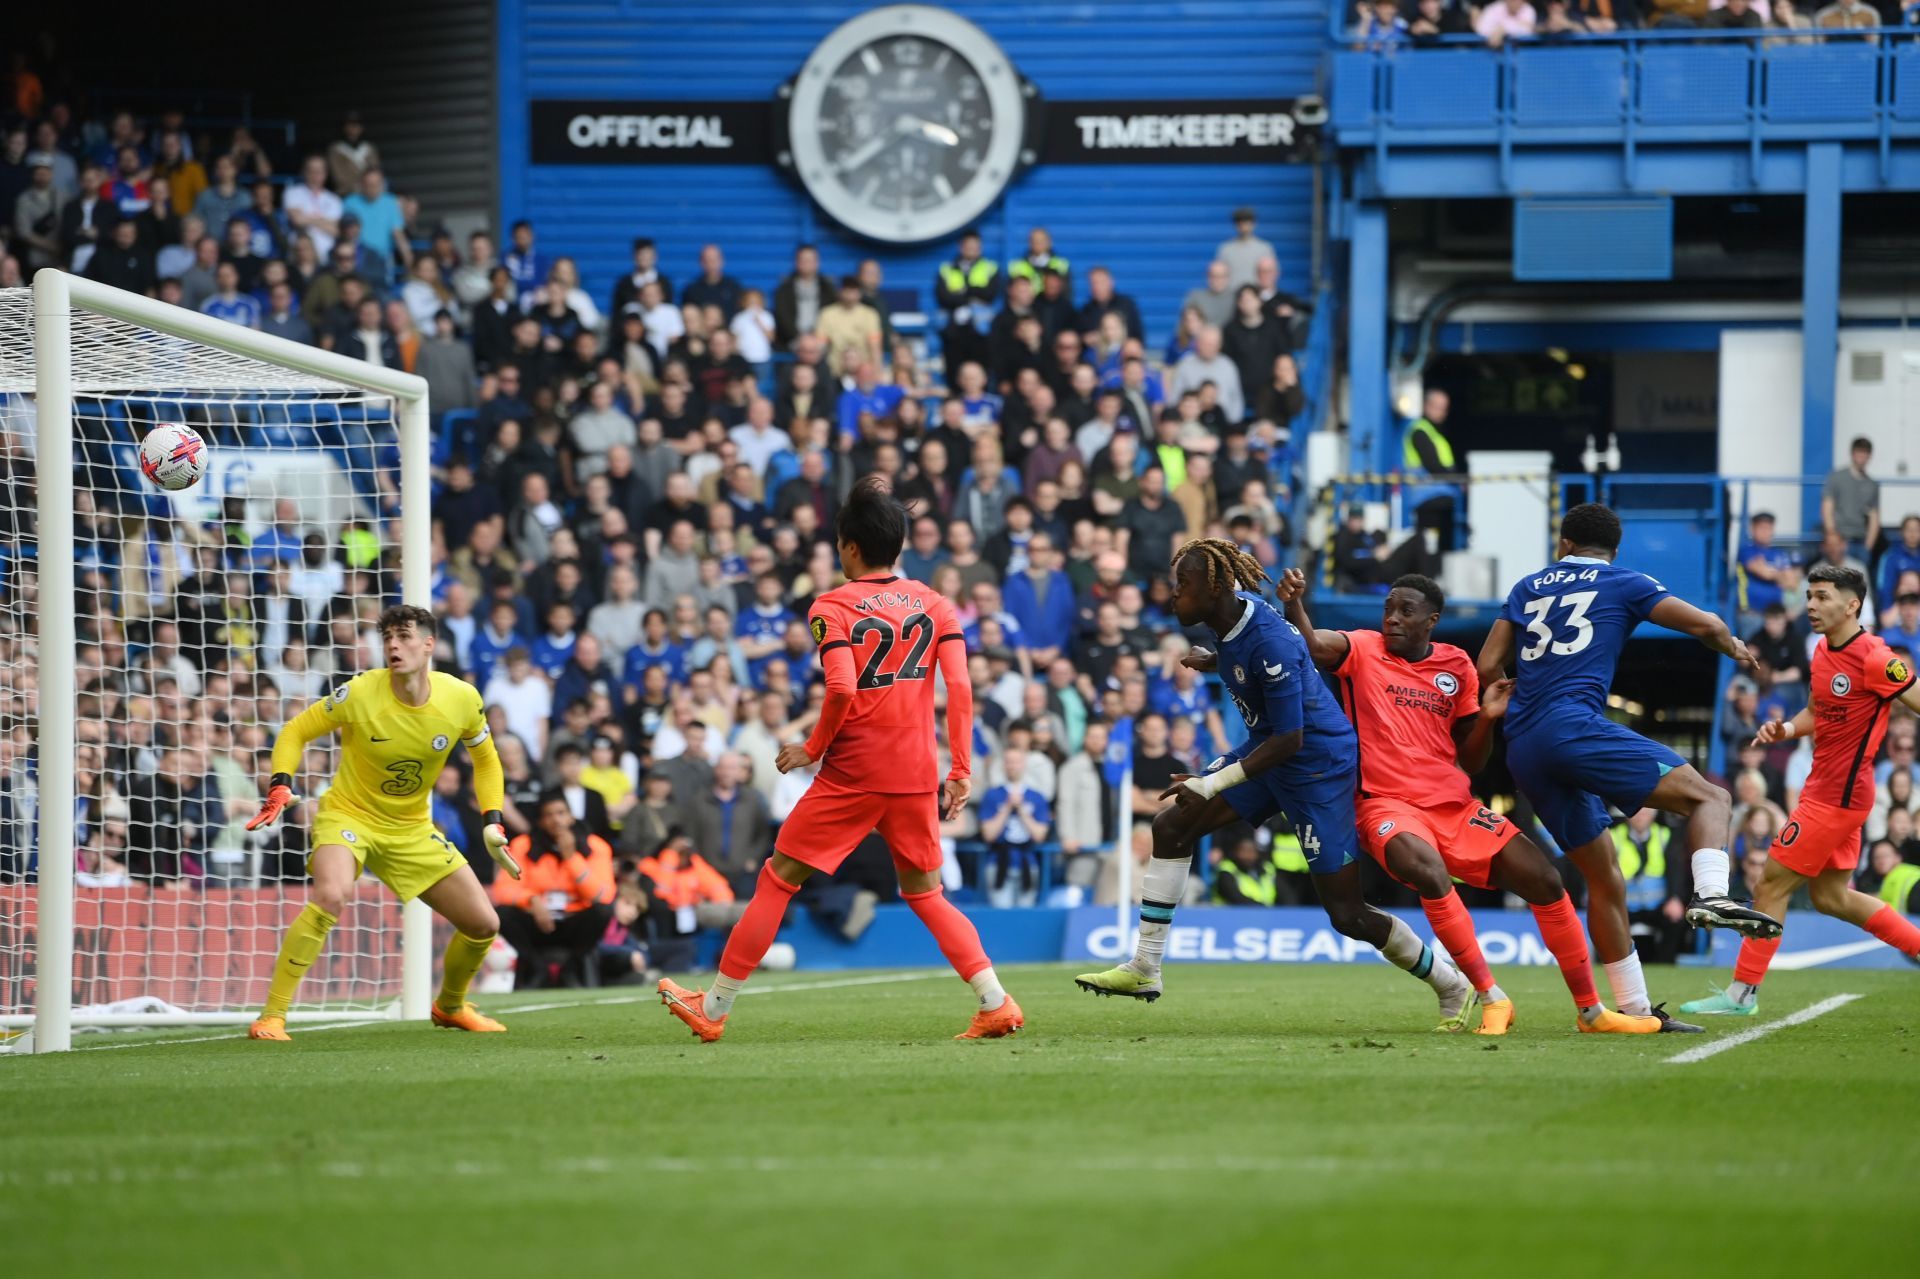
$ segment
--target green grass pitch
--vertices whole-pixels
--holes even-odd
[[[465,1276],[492,1275],[1172,1276],[1835,1275],[1905,1271],[1913,1264],[1920,1179],[1920,973],[1795,971],[1769,978],[1759,1019],[1715,1022],[1705,1036],[1581,1037],[1554,970],[1501,971],[1520,1012],[1508,1039],[1433,1035],[1429,991],[1381,965],[1353,967],[1173,966],[1160,1004],[1098,1000],[1074,989],[1063,966],[1006,970],[1030,1029],[1011,1042],[955,1043],[971,994],[947,973],[784,975],[757,981],[721,1044],[701,1046],[642,990],[534,993],[483,1001],[511,1024],[508,1036],[482,1037],[395,1024],[299,1034],[291,1046],[173,1032],[83,1038],[84,1052],[0,1061],[0,1276]],[[1845,993],[1862,998],[1688,1065],[1670,1059]],[[1678,1002],[1706,990],[1700,972],[1652,970],[1656,997]]]

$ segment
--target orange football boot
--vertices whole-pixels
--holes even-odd
[[[1481,1023],[1473,1033],[1492,1036],[1505,1035],[1515,1023],[1515,1010],[1511,998],[1483,1003]]]
[[[726,1016],[716,1019],[707,1017],[704,1012],[705,992],[689,990],[666,978],[662,978],[657,985],[663,1003],[673,1015],[689,1027],[693,1034],[703,1042],[715,1042],[721,1038],[725,1029]]]
[[[290,1042],[291,1036],[287,1033],[284,1018],[262,1016],[250,1025],[247,1037],[251,1040]]]
[[[1022,1011],[1010,994],[1000,1006],[992,1010],[981,1010],[976,1012],[967,1029],[954,1038],[958,1039],[975,1039],[996,1038],[1010,1036],[1023,1027],[1024,1019]]]
[[[483,1014],[472,1003],[465,1003],[456,1013],[447,1013],[436,1004],[431,1008],[431,1018],[434,1026],[473,1032],[494,1033],[504,1033],[507,1029],[503,1024]]]
[[[1643,1034],[1660,1033],[1662,1024],[1658,1017],[1631,1015],[1603,1008],[1597,1016],[1590,1020],[1582,1017],[1577,1020],[1579,1030],[1584,1033]]]

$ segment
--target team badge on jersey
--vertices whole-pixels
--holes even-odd
[[[341,834],[342,838],[349,843],[357,843],[357,834],[351,830],[342,829]]]
[[[1906,662],[1895,656],[1888,661],[1885,668],[1886,676],[1890,682],[1901,684],[1906,683],[1910,677],[1911,673]]]
[[[810,621],[810,629],[817,647],[825,641],[827,626],[825,619],[819,616],[815,616]]]
[[[1452,673],[1443,671],[1436,674],[1434,678],[1434,684],[1439,691],[1450,697],[1456,695],[1459,689],[1459,684],[1457,679]]]
[[[1233,669],[1234,680],[1238,683],[1246,683],[1246,672],[1243,666],[1236,664]]]
[[[329,699],[334,706],[339,706],[348,698],[350,685],[344,681],[334,689]]]
[[[444,734],[434,736],[431,745],[435,752],[446,750],[448,748],[450,739]]]
[[[1851,690],[1851,679],[1843,673],[1834,675],[1831,682],[1831,692],[1837,696],[1846,696]]]
[[[1387,835],[1394,829],[1395,821],[1389,820],[1381,824],[1377,829],[1376,836],[1383,837]]]

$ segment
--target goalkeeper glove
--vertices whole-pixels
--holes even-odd
[[[504,816],[500,810],[489,810],[483,816],[483,840],[492,859],[515,880],[521,879],[521,868],[508,850],[508,838],[504,828]]]
[[[271,777],[267,796],[256,816],[247,823],[246,830],[252,831],[271,824],[280,817],[285,809],[295,801],[291,786],[292,778],[286,773],[275,773]]]

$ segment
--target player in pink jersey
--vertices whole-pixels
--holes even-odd
[[[1856,925],[1910,958],[1920,957],[1920,929],[1889,904],[1852,888],[1851,879],[1862,851],[1862,830],[1875,802],[1874,765],[1894,700],[1920,711],[1920,694],[1912,669],[1877,636],[1864,630],[1858,617],[1869,586],[1858,569],[1824,565],[1809,573],[1807,607],[1811,629],[1822,637],[1812,656],[1809,705],[1790,720],[1765,723],[1755,741],[1763,746],[1812,733],[1813,767],[1788,823],[1777,834],[1755,896],[1755,908],[1780,919],[1793,894],[1804,886],[1816,910]],[[1729,988],[1681,1006],[1685,1013],[1751,1016],[1757,1012],[1757,991],[1782,941],[1778,938],[1743,940]]]
[[[1491,752],[1495,722],[1504,715],[1513,680],[1497,680],[1481,699],[1475,663],[1462,649],[1431,640],[1446,603],[1440,586],[1420,574],[1399,577],[1383,602],[1381,631],[1315,630],[1303,606],[1306,576],[1292,568],[1278,586],[1289,620],[1302,632],[1317,667],[1336,676],[1339,696],[1360,740],[1360,787],[1355,810],[1362,847],[1391,875],[1417,892],[1434,934],[1482,996],[1484,1012],[1477,1034],[1504,1035],[1514,1021],[1514,1004],[1494,982],[1466,909],[1451,880],[1508,891],[1528,902],[1576,1004],[1579,1030],[1594,1033],[1659,1033],[1661,1020],[1606,1010],[1597,995],[1584,931],[1555,866],[1540,849],[1472,794],[1467,775],[1485,766]]]

